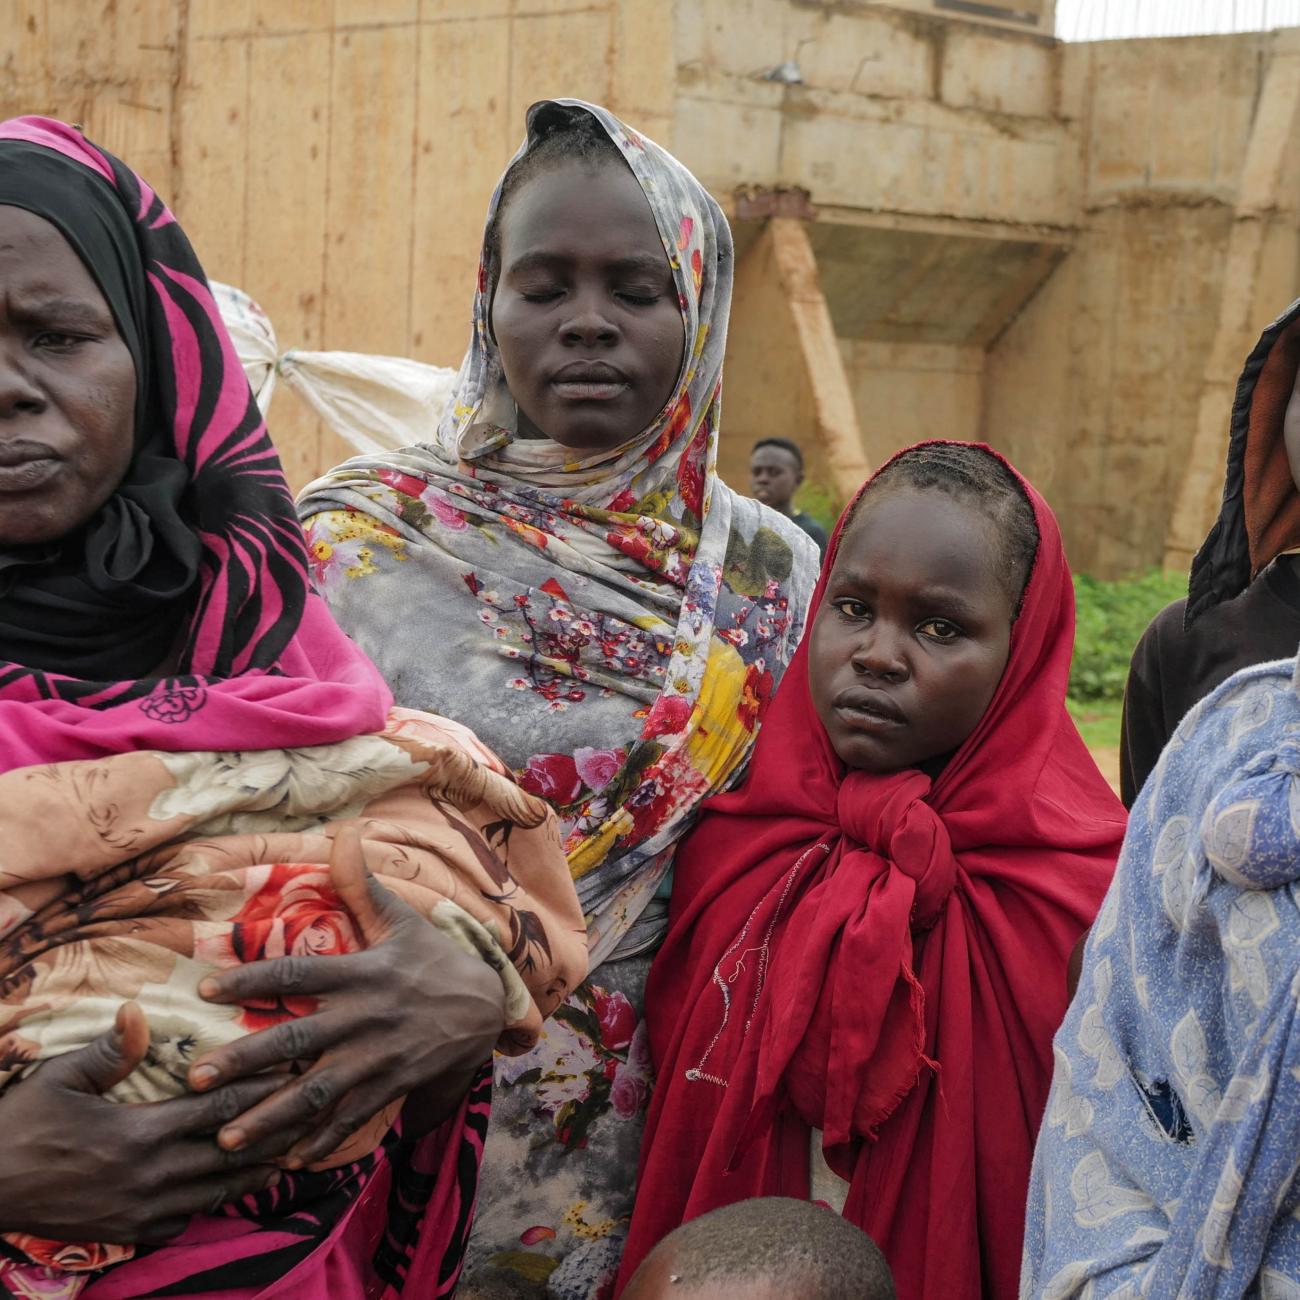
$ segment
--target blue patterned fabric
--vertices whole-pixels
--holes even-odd
[[[1055,1079],[1036,1152],[1029,1206],[1021,1296],[1057,1300],[1300,1298],[1300,1183],[1300,1024],[1300,702],[1295,661],[1244,669],[1192,710],[1179,727],[1134,807],[1118,871],[1089,940],[1083,978],[1055,1044]]]

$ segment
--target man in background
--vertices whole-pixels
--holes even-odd
[[[751,493],[753,497],[788,517],[815,541],[824,557],[827,540],[827,533],[809,514],[793,510],[793,497],[804,476],[803,456],[799,446],[790,439],[774,437],[760,440],[754,444],[750,459]]]

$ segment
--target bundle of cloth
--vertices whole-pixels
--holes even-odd
[[[21,209],[55,226],[96,282],[136,368],[134,439],[125,476],[98,508],[49,545],[0,547],[0,811],[7,832],[0,864],[0,1090],[22,1084],[43,1061],[83,1046],[110,1028],[127,998],[140,1004],[152,1036],[144,1062],[110,1093],[119,1102],[156,1101],[185,1093],[192,1062],[209,1049],[316,1009],[311,996],[230,1006],[199,995],[205,976],[267,958],[345,954],[367,945],[365,927],[340,893],[329,863],[340,831],[359,836],[370,872],[421,916],[500,974],[506,1013],[499,1049],[520,1054],[536,1041],[543,1019],[586,974],[585,930],[553,814],[461,725],[394,707],[379,672],[338,628],[308,583],[306,550],[276,455],[198,261],[169,209],[131,169],[60,122],[25,117],[0,124],[0,206]],[[0,1294],[102,1298],[151,1294],[314,1295],[343,1280],[368,1294],[415,1294],[451,1294],[468,1224],[487,1108],[486,1081],[429,1134],[405,1134],[399,1098],[325,1160],[285,1173],[275,1188],[203,1217],[165,1247],[52,1242],[12,1232],[0,1244]]]

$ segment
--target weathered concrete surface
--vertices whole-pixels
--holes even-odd
[[[1008,450],[1058,506],[1074,563],[1103,574],[1184,558],[1204,529],[1219,476],[1231,381],[1253,336],[1298,290],[1300,151],[1293,149],[1299,56],[1294,33],[1062,46],[1049,39],[1051,0],[998,0],[1004,19],[964,16],[943,0],[119,0],[0,0],[0,112],[50,112],[77,122],[144,171],[180,212],[212,275],[243,285],[268,307],[285,345],[394,351],[453,366],[464,348],[483,210],[533,99],[566,93],[602,101],[678,153],[733,211],[737,187],[805,189],[806,227],[766,237],[761,221],[737,224],[741,272],[726,376],[724,469],[735,478],[751,433],[778,431],[802,438],[823,481],[847,493],[851,477],[918,436],[983,436]],[[271,416],[293,482],[300,483],[344,453],[290,398],[279,398]],[[809,249],[819,271],[820,295],[778,263],[777,249]],[[859,454],[845,446],[856,407]],[[796,82],[768,79],[792,63]]]
[[[981,347],[926,343],[877,342],[860,339],[840,342],[860,418],[867,461],[877,466],[900,447],[927,438],[981,439],[981,408],[985,354]]]
[[[1063,48],[1062,109],[1078,126],[1083,184],[1078,237],[1058,271],[989,353],[985,379],[985,429],[1040,483],[1059,510],[1073,562],[1107,575],[1169,560],[1178,568],[1208,528],[1221,479],[1232,384],[1255,334],[1295,294],[1297,237],[1295,150],[1283,147],[1295,134],[1288,35],[1112,42]],[[1168,552],[1165,544],[1185,477],[1181,552]]]
[[[747,482],[748,457],[754,441],[765,436],[793,437],[808,448],[807,472],[847,499],[868,473],[853,400],[805,223],[790,217],[771,219],[738,263],[734,289],[734,310],[727,357],[728,374],[737,369],[745,381],[735,388],[725,384],[719,466],[725,479],[743,487]]]
[[[1027,30],[1050,34],[1054,30],[1055,0],[979,0],[975,5],[963,0],[855,0],[862,7],[882,5],[928,14],[940,13],[958,17],[976,15],[982,24],[1022,31]]]
[[[1223,282],[1214,340],[1200,388],[1196,426],[1186,465],[1177,484],[1178,495],[1166,542],[1164,561],[1166,568],[1185,569],[1204,536],[1208,522],[1215,516],[1222,487],[1225,433],[1224,412],[1229,409],[1243,357],[1252,345],[1262,323],[1278,313],[1284,304],[1277,296],[1280,286],[1297,285],[1300,253],[1296,235],[1297,166],[1295,144],[1300,124],[1300,32],[1276,39],[1253,121],[1227,242]]]

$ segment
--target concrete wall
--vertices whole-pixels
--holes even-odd
[[[1192,456],[1204,388],[1225,302],[1244,291],[1249,299],[1228,349],[1232,380],[1257,332],[1297,293],[1297,186],[1276,176],[1271,220],[1274,255],[1262,284],[1259,263],[1229,271],[1228,252],[1247,159],[1272,106],[1262,94],[1286,37],[1244,36],[1063,46],[1063,113],[1077,126],[1083,182],[1077,236],[1060,269],[989,352],[985,378],[985,430],[1041,484],[1061,514],[1071,557],[1097,573],[1114,573],[1162,562],[1175,505]],[[1205,449],[1214,488],[1191,527],[1198,541],[1208,526],[1221,480],[1231,382],[1218,391],[1207,415],[1213,435]]]
[[[978,347],[928,343],[880,342],[859,339],[840,341],[862,425],[867,461],[876,466],[901,446],[927,438],[979,439],[981,435],[984,351]]]
[[[1067,224],[1074,210],[1077,164],[1065,125],[1055,118],[1057,53],[1053,42],[1037,36],[916,14],[890,6],[858,5],[832,0],[680,0],[676,7],[677,105],[674,144],[679,155],[717,192],[728,193],[737,185],[799,185],[810,190],[824,221],[833,223],[865,213],[902,213],[983,222]],[[765,81],[763,73],[793,59],[803,80],[796,86]]]
[[[1104,573],[1182,557],[1211,510],[1233,373],[1254,334],[1298,290],[1300,151],[1291,149],[1300,97],[1300,48],[1293,33],[1061,47],[1049,38],[1051,0],[1005,2],[1004,10],[1041,11],[1041,26],[957,16],[934,0],[101,0],[0,0],[0,113],[47,112],[73,120],[139,168],[172,200],[212,275],[245,286],[270,312],[284,345],[401,353],[454,366],[463,352],[483,210],[533,99],[566,93],[602,101],[674,150],[735,213],[739,191],[806,190],[806,246],[820,275],[780,326],[751,314],[782,285],[754,262],[739,293],[724,407],[734,441],[775,431],[804,438],[820,475],[848,475],[857,460],[837,450],[837,472],[816,442],[855,423],[835,406],[849,393],[867,463],[922,435],[984,436],[1010,451],[1059,507],[1074,563]],[[292,480],[301,483],[344,453],[285,392],[271,414]],[[803,408],[782,417],[764,395],[790,365]],[[762,240],[761,220],[737,224],[741,254]],[[797,82],[768,80],[770,70],[793,63]],[[723,460],[734,477],[744,460],[729,443]]]
[[[974,18],[983,24],[1022,31],[1031,30],[1046,34],[1053,32],[1056,5],[1054,0],[858,0],[863,7],[880,6],[905,9],[930,15],[937,14],[952,17]]]

